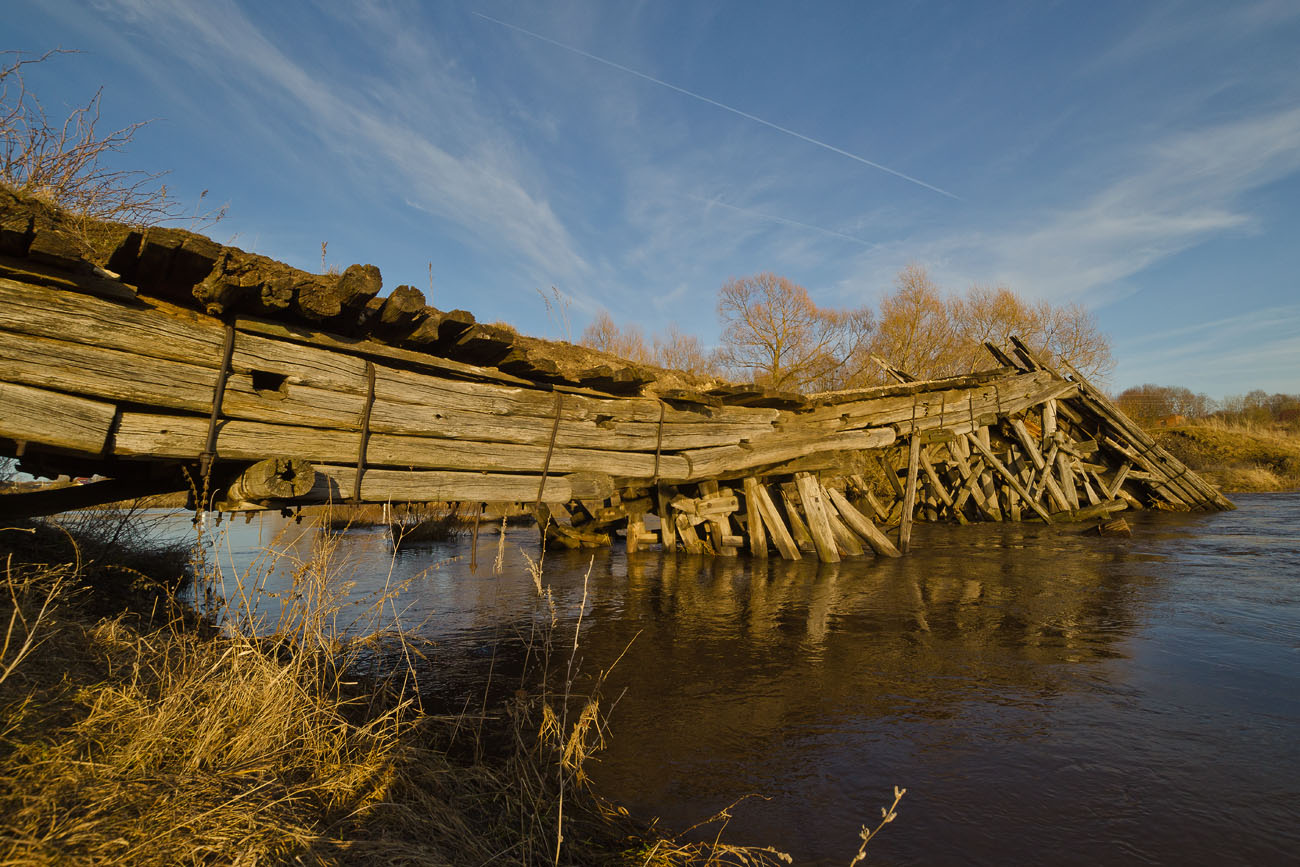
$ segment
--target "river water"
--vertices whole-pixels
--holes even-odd
[[[790,851],[798,864],[845,864],[857,849],[857,831],[879,814],[897,784],[908,789],[896,820],[870,845],[869,864],[1279,864],[1300,862],[1300,493],[1237,496],[1238,512],[1211,514],[1128,513],[1132,538],[1102,538],[1074,525],[917,525],[911,555],[900,560],[859,559],[836,564],[614,553],[547,552],[542,579],[555,600],[557,644],[571,644],[581,611],[578,658],[585,685],[601,670],[612,738],[590,771],[600,792],[643,818],[660,816],[668,827],[686,827],[745,797],[732,811],[726,839]],[[337,558],[357,598],[409,581],[385,608],[437,641],[434,666],[446,701],[478,704],[484,692],[519,687],[520,641],[542,611],[525,559],[539,556],[535,530],[508,530],[503,573],[493,574],[496,531],[482,533],[473,559],[467,541],[393,551],[378,531],[353,531],[341,538]],[[210,542],[209,557],[242,574],[278,532],[278,549],[305,556],[317,535],[310,525],[233,523]],[[260,569],[276,587],[276,565],[263,556]]]

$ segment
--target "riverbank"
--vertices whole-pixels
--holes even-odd
[[[572,695],[572,681],[517,692],[499,705],[451,715],[424,708],[409,660],[427,657],[418,637],[390,630],[354,638],[332,627],[347,588],[331,581],[328,541],[301,568],[276,622],[268,623],[232,600],[220,630],[177,600],[189,553],[183,545],[148,545],[138,530],[104,515],[69,529],[44,522],[0,531],[0,555],[8,559],[0,601],[0,624],[9,624],[0,669],[0,863],[159,864],[197,863],[414,864],[706,864],[718,847],[683,845],[645,828],[590,792],[582,765],[604,736],[601,697]],[[752,863],[769,863],[772,853],[749,852]],[[545,661],[550,640],[538,639],[537,656]]]
[[[1229,492],[1270,492],[1300,490],[1300,435],[1287,430],[1250,426],[1201,423],[1151,431],[1157,442],[1194,471],[1206,477],[1222,490]]]

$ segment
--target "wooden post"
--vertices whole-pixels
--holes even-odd
[[[917,490],[917,476],[920,458],[920,440],[914,433],[909,439],[909,454],[906,485],[903,501],[903,508],[899,532],[899,548],[902,553],[908,553],[910,546],[910,539],[916,504]]]
[[[802,517],[791,493],[782,485],[781,490],[781,495],[786,514],[790,524],[790,532],[799,549],[806,553],[812,553],[817,550],[810,529]]]
[[[676,546],[675,520],[668,502],[671,498],[667,489],[662,485],[658,485],[656,491],[656,499],[660,524],[661,541],[666,552],[673,551]]]
[[[828,493],[831,502],[851,529],[863,537],[877,554],[893,557],[902,556],[898,550],[883,532],[876,527],[873,522],[851,505],[845,497],[831,488]]]
[[[993,515],[995,521],[1003,521],[1003,516],[1001,510],[992,472],[986,468],[981,475],[981,486],[988,513]],[[973,447],[977,442],[987,450],[980,453],[985,454],[991,453],[991,440],[988,425],[980,425],[970,438],[970,442]]]
[[[760,513],[761,518],[783,558],[790,560],[799,560],[802,556],[797,545],[782,520],[780,515],[765,486],[757,483],[754,491],[756,503]]]
[[[823,562],[839,562],[840,559],[833,531],[831,527],[820,487],[815,478],[810,473],[796,473],[795,482],[803,508],[819,558]]]
[[[768,553],[768,543],[760,510],[757,491],[760,486],[758,480],[754,477],[746,477],[743,482],[743,487],[746,505],[747,527],[751,557],[766,558]]]

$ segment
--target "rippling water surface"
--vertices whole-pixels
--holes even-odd
[[[1071,525],[917,526],[912,555],[892,562],[863,558],[834,565],[641,554],[548,552],[544,571],[569,641],[581,609],[580,662],[589,675],[612,666],[603,693],[613,699],[612,740],[592,772],[599,789],[637,814],[684,828],[743,797],[727,830],[731,840],[785,848],[800,863],[848,863],[862,823],[878,816],[895,783],[909,788],[896,821],[870,846],[870,864],[1282,864],[1300,859],[1300,495],[1240,495],[1236,512],[1209,515],[1129,514],[1133,538],[1102,538]],[[450,701],[482,694],[490,673],[493,688],[517,687],[518,639],[539,609],[523,555],[538,556],[535,531],[509,530],[504,575],[492,575],[495,534],[480,538],[477,570],[470,571],[468,542],[391,552],[378,532],[350,532],[339,549],[357,583],[355,596],[415,576],[395,609],[440,642],[442,689]],[[210,553],[241,571],[276,528],[256,521],[218,539]],[[280,540],[291,552],[309,550],[316,531],[289,524]]]

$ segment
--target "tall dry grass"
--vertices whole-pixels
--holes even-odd
[[[339,555],[338,535],[323,529],[309,550],[291,559],[287,585],[269,581],[275,550],[241,577],[228,575],[213,563],[197,562],[198,598],[220,606],[220,615],[201,619],[170,596],[105,617],[96,613],[93,571],[75,532],[46,525],[0,531],[0,624],[8,624],[0,650],[0,865],[382,864],[387,865],[517,864],[764,865],[789,860],[775,849],[736,847],[721,841],[727,810],[712,818],[720,829],[712,840],[691,829],[676,837],[638,823],[594,794],[584,766],[609,737],[608,713],[598,686],[580,693],[582,613],[570,629],[558,612],[539,559],[531,569],[540,604],[527,652],[535,673],[500,707],[448,716],[422,706],[417,672],[436,671],[436,658],[402,620],[401,586],[388,584],[359,606]],[[73,551],[62,563],[40,555],[67,549],[32,546],[39,535],[57,533]],[[176,586],[175,576],[141,574],[156,587]]]

